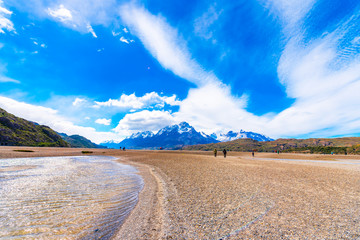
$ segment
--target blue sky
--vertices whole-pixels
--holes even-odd
[[[160,0],[133,1],[99,0],[82,1],[78,0],[0,0],[0,107],[18,116],[47,125],[60,132],[82,135],[98,143],[105,140],[120,140],[137,131],[156,131],[165,126],[186,120],[197,129],[209,134],[241,129],[262,133],[274,138],[285,137],[305,138],[315,137],[360,136],[360,54],[360,4],[355,1],[273,0],[166,1]]]

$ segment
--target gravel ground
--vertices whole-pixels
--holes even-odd
[[[93,154],[116,156],[120,157],[121,161],[136,166],[144,178],[145,186],[141,193],[139,202],[115,238],[120,239],[285,239],[360,239],[360,164],[346,165],[340,163],[320,163],[269,160],[269,158],[319,160],[334,161],[340,159],[360,163],[359,156],[337,156],[286,154],[266,154],[256,153],[256,158],[252,160],[249,153],[230,153],[226,159],[220,156],[214,158],[211,153],[203,152],[157,151],[125,151],[96,149]],[[0,157],[14,157],[62,155],[79,155],[82,149],[50,149],[32,148],[34,153],[13,152],[14,148],[0,148]]]
[[[344,168],[340,164],[273,161],[267,160],[255,160],[243,156],[215,157],[208,155],[170,152],[168,153],[148,152],[127,153],[126,158],[133,162],[144,164],[151,167],[160,180],[165,190],[161,197],[163,214],[151,216],[163,222],[160,229],[155,230],[161,233],[156,239],[262,239],[360,239],[360,165],[351,165]],[[137,238],[135,233],[133,240]]]

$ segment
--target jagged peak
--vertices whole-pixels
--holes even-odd
[[[216,139],[223,142],[230,141],[238,139],[249,138],[259,141],[270,141],[274,140],[270,138],[265,136],[265,135],[253,132],[251,132],[245,131],[241,129],[239,132],[229,131],[226,133],[221,133],[217,135],[216,135],[215,139]]]
[[[168,126],[161,129],[157,134],[158,135],[160,135],[166,132],[170,132],[175,131],[179,132],[181,134],[185,132],[189,132],[194,129],[191,125],[186,122],[181,122],[181,123]]]
[[[141,138],[139,137],[143,138],[152,137],[154,134],[150,131],[145,131],[141,132],[138,132],[133,134],[129,137],[127,138],[133,138],[131,139],[136,138]]]

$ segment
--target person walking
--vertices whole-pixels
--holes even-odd
[[[217,149],[215,149],[213,150],[214,154],[214,157],[217,157]]]
[[[226,149],[223,150],[224,158],[226,158],[226,157],[227,152]]]
[[[254,151],[252,151],[252,157],[254,157]]]

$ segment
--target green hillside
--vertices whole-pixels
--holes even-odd
[[[76,148],[106,148],[106,147],[99,145],[96,144],[92,142],[88,139],[79,135],[74,135],[68,136],[67,134],[63,133],[59,133],[59,134],[65,141],[69,143],[71,147]]]
[[[50,128],[46,126],[40,125],[15,116],[11,114],[0,108],[0,145],[15,146],[30,146],[53,147],[71,147],[68,143],[62,139],[60,135]]]
[[[332,153],[339,154],[360,154],[360,137],[346,137],[342,138],[328,138],[296,139],[279,139],[274,141],[260,142],[250,139],[238,139],[233,141],[210,144],[187,146],[182,149],[187,150],[198,150],[211,151],[216,148],[217,149],[226,149],[232,151],[251,151],[255,150],[261,152],[272,152],[276,151],[287,152],[310,153],[321,153],[328,154]]]

